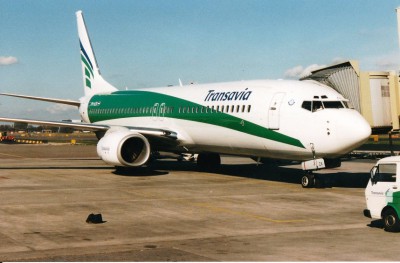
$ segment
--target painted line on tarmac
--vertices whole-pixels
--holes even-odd
[[[309,221],[309,219],[305,220],[306,219],[300,219],[284,220],[274,219],[255,214],[241,211],[238,211],[230,209],[214,206],[209,203],[192,203],[192,205],[199,207],[205,208],[213,211],[226,213],[254,219],[270,222],[275,223],[297,223],[302,222]]]
[[[310,221],[310,219],[292,219],[288,220],[274,219],[259,215],[242,211],[239,211],[215,206],[209,203],[201,202],[194,202],[184,199],[177,199],[173,198],[171,199],[167,198],[163,198],[153,193],[145,193],[141,192],[141,193],[136,192],[136,194],[146,198],[151,198],[165,200],[169,201],[173,201],[177,203],[181,203],[182,205],[199,207],[205,209],[211,210],[215,212],[224,213],[233,215],[237,215],[243,217],[260,220],[267,222],[274,223],[298,223]],[[311,221],[319,221],[315,219],[311,219]]]
[[[26,158],[24,156],[14,155],[10,154],[0,153],[0,156],[2,156],[14,157],[19,158]]]

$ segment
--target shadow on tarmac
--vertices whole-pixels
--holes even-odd
[[[100,170],[98,169],[105,170],[110,170],[110,167],[102,166],[92,166],[88,167],[78,166],[27,166],[19,167],[11,166],[9,167],[0,167],[0,170],[63,170],[67,169],[74,170]]]
[[[374,220],[370,222],[372,223],[368,224],[366,225],[371,228],[375,228],[384,229],[384,223],[382,219],[377,219],[379,220]]]
[[[161,176],[169,174],[169,171],[179,171],[198,172],[199,170],[196,163],[183,161],[169,160],[160,160],[152,162],[149,166],[130,168],[118,168],[114,170],[111,166],[104,166],[93,164],[87,167],[83,165],[70,166],[65,165],[55,166],[46,166],[46,164],[37,166],[17,166],[1,167],[0,170],[37,170],[41,169],[60,170],[66,169],[87,170],[112,170],[112,173],[118,176],[134,177],[143,176]],[[251,164],[223,164],[216,170],[208,173],[213,173],[222,175],[256,179],[263,180],[281,182],[295,184],[300,184],[304,171],[296,166],[280,166],[250,163]],[[363,173],[340,172],[333,169],[328,169],[323,174],[315,173],[323,179],[321,184],[317,188],[343,187],[346,188],[365,188],[369,179],[369,172]],[[71,162],[78,159],[69,159],[65,158],[62,160],[71,160]],[[92,160],[99,160],[97,159],[89,159]]]
[[[223,164],[216,170],[209,173],[248,178],[271,181],[281,182],[295,184],[300,184],[301,179],[304,174],[303,170],[293,166],[287,166],[281,167],[277,166],[260,164]],[[146,167],[116,169],[113,173],[117,175],[126,176],[156,176],[165,175],[169,173],[168,171],[184,171],[197,172],[199,171],[196,163],[190,162],[180,162],[168,160],[154,161],[150,166]],[[322,183],[317,187],[320,188],[340,187],[347,188],[365,188],[369,179],[369,172],[363,173],[339,172],[332,169],[324,171],[332,171],[331,173],[315,174],[320,176]]]

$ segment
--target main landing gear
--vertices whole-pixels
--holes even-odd
[[[197,164],[200,170],[203,171],[213,171],[219,168],[221,163],[221,159],[219,154],[215,153],[199,153],[197,159]]]

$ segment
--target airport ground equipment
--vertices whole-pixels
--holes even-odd
[[[400,169],[400,156],[395,156],[393,157],[387,157],[379,160],[371,170],[371,177],[365,190],[365,194],[367,209],[364,210],[364,216],[375,219],[383,219],[384,227],[385,230],[391,232],[400,232],[400,222],[399,218],[400,208],[400,176],[398,176]]]
[[[14,140],[16,140],[14,136],[8,135],[7,136],[7,132],[4,132],[0,133],[0,142],[5,143],[12,143],[16,141]]]

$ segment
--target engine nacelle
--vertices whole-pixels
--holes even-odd
[[[136,132],[132,132],[127,129],[122,128],[115,130],[110,129],[100,140],[97,145],[97,150],[98,156],[102,158],[102,160],[109,164],[117,166],[125,166],[136,167],[144,165],[148,161],[151,152],[150,145],[147,139],[142,135]]]

